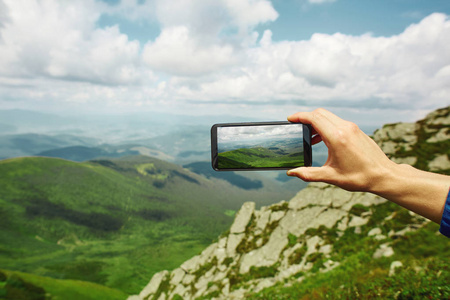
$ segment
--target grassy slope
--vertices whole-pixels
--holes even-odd
[[[286,155],[277,154],[276,152],[266,148],[260,147],[255,148],[247,149],[240,149],[224,152],[218,154],[219,158],[219,168],[231,168],[248,167],[252,168],[257,167],[292,166],[294,165],[301,166],[303,162],[299,162],[292,154],[284,154]]]
[[[175,268],[188,258],[198,253],[231,224],[233,217],[229,214],[241,206],[243,201],[255,201],[261,204],[262,198],[277,202],[283,199],[275,188],[268,192],[242,190],[220,180],[209,180],[175,165],[151,158],[139,157],[129,157],[121,159],[81,163],[49,158],[19,158],[0,161],[0,265],[6,269],[22,271],[56,278],[86,280],[117,288],[129,294],[139,292],[156,271]]]
[[[377,241],[367,235],[368,231],[375,227],[380,227],[385,236],[392,230],[400,230],[409,224],[422,224],[421,220],[413,217],[404,209],[392,203],[385,203],[371,209],[373,213],[373,217],[367,226],[362,227],[362,234],[356,234],[352,228],[347,229],[342,237],[334,244],[333,253],[331,259],[342,263],[338,267],[326,273],[321,273],[317,271],[324,261],[322,257],[313,260],[314,266],[309,274],[298,274],[306,277],[303,281],[286,287],[281,283],[257,293],[247,295],[246,299],[395,299],[448,299],[450,295],[450,268],[447,263],[450,255],[450,240],[438,233],[439,225],[432,223],[428,223],[417,231],[408,233],[403,236]],[[390,242],[395,253],[393,256],[376,259],[371,258],[374,252],[380,245]],[[306,235],[318,235],[324,239],[336,240],[336,235],[333,229],[322,228],[321,230],[310,230]],[[403,266],[397,269],[395,275],[389,276],[390,264],[394,261],[401,261]],[[392,216],[389,221],[384,220],[387,216]]]
[[[5,281],[0,280],[0,298],[13,299],[17,300],[24,299],[30,299],[37,294],[32,292],[36,289],[32,286],[44,288],[46,294],[54,300],[77,300],[81,299],[88,300],[93,300],[112,299],[122,300],[127,298],[127,294],[118,290],[109,288],[101,285],[85,281],[71,280],[65,280],[55,279],[48,277],[44,277],[26,273],[14,271],[0,270],[0,273],[6,275]],[[25,284],[17,283],[24,280]]]

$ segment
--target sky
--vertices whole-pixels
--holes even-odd
[[[419,120],[432,110],[450,105],[450,0],[162,0],[77,0],[0,0],[0,109],[26,109],[65,114],[99,114],[136,112],[184,114],[196,117],[216,115],[238,116],[252,120],[285,120],[291,113],[323,107],[362,126],[380,126],[385,123]]]
[[[265,139],[270,140],[284,138],[284,139],[297,138],[302,137],[303,128],[301,124],[293,124],[295,125],[288,124],[289,126],[285,125],[271,126],[235,126],[217,127],[217,139],[218,143],[235,142],[249,141],[254,140]]]

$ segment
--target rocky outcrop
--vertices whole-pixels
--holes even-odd
[[[443,173],[450,174],[450,107],[446,107],[435,111],[427,115],[426,118],[415,123],[401,123],[385,125],[382,129],[375,131],[373,138],[390,159],[398,163],[404,163],[409,164],[424,170]]]
[[[348,228],[358,228],[368,223],[371,213],[356,214],[351,211],[355,205],[368,207],[386,202],[386,200],[372,194],[348,192],[327,184],[315,183],[300,191],[290,202],[283,202],[255,211],[253,202],[245,203],[237,214],[230,231],[206,249],[201,254],[190,259],[171,272],[163,271],[156,274],[136,299],[192,299],[208,295],[217,299],[242,299],[247,290],[257,291],[285,280],[299,280],[294,276],[310,270],[314,267],[313,256],[323,256],[323,263],[318,269],[325,272],[340,264],[328,259],[333,249],[333,242],[313,233],[319,230],[333,230],[338,237]]]
[[[385,259],[394,256],[393,240],[419,228],[429,221],[413,213],[405,211],[398,213],[382,207],[388,205],[385,199],[366,193],[352,193],[327,184],[312,183],[288,202],[284,201],[255,211],[255,204],[250,202],[244,204],[236,216],[231,228],[200,254],[183,263],[180,267],[170,272],[164,271],[156,273],[139,295],[132,296],[128,299],[245,299],[245,295],[278,284],[290,285],[318,272],[327,272],[340,265],[338,253],[343,251],[341,240],[347,241],[351,237],[370,239],[371,248],[367,250],[373,259]],[[413,124],[400,123],[387,125],[375,132],[373,138],[391,159],[399,163],[407,163],[419,168],[449,174],[450,168],[449,156],[450,146],[450,108],[445,108],[432,113],[423,120]],[[402,266],[401,262],[396,261],[391,264],[389,275],[395,274],[395,269]],[[402,219],[402,224],[395,223],[395,219]]]

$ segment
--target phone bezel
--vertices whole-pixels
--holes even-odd
[[[250,168],[238,168],[222,169],[218,168],[218,160],[217,137],[217,128],[220,127],[253,126],[281,125],[302,124],[303,126],[303,138],[304,160],[304,166],[312,166],[312,157],[311,136],[312,134],[311,125],[307,124],[300,123],[296,123],[285,121],[275,121],[273,122],[253,122],[231,123],[224,123],[214,124],[211,128],[211,158],[212,168],[217,171],[252,171],[275,170],[287,170],[292,169],[297,167],[272,167]]]

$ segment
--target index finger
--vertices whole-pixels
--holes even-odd
[[[341,119],[332,113],[324,109],[317,109],[312,112],[299,112],[288,117],[289,122],[300,122],[306,124],[311,124],[318,134],[323,138],[328,139],[333,136],[335,129],[337,125],[343,119]]]

